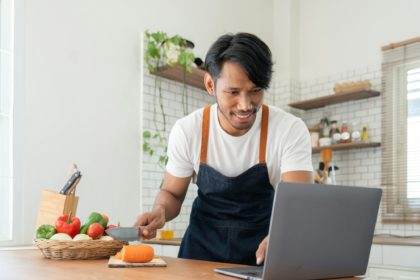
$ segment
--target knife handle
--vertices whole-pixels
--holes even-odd
[[[60,194],[65,194],[68,190],[74,183],[76,179],[80,176],[80,171],[76,171],[68,180],[61,190],[60,189]]]
[[[73,194],[74,196],[76,187],[78,185],[81,179],[82,175],[80,173],[80,175],[75,181],[64,194],[67,195]]]

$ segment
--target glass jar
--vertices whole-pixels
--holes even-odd
[[[361,141],[366,142],[370,141],[369,140],[368,130],[367,125],[363,125],[361,136]]]
[[[358,128],[357,129],[357,124],[355,121],[353,124],[352,122],[353,131],[352,129],[351,136],[351,141],[354,142],[360,142],[361,138],[361,134]]]
[[[329,133],[331,140],[332,138],[332,144],[334,144],[339,143],[341,138],[341,134],[339,129],[338,126],[337,121],[333,120],[332,122],[331,120],[331,126],[330,135]]]
[[[350,133],[349,128],[346,122],[343,122],[341,128],[340,143],[349,143],[351,141],[351,137]]]

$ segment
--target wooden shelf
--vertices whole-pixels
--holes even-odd
[[[177,65],[178,66],[165,66],[160,68],[156,71],[152,73],[152,74],[168,79],[183,83],[184,81],[184,71],[181,67]],[[185,78],[185,82],[186,84],[200,89],[205,90],[204,81],[204,77],[205,71],[195,67],[194,66],[191,73],[187,72]]]
[[[329,148],[335,151],[344,150],[356,149],[363,148],[367,148],[378,147],[382,144],[378,142],[370,142],[368,143],[347,143],[335,144],[328,146],[312,148],[312,153],[319,153],[321,150]]]
[[[381,92],[370,90],[368,91],[362,91],[347,93],[337,94],[333,94],[316,98],[303,101],[295,102],[289,104],[291,107],[303,110],[307,110],[324,107],[330,105],[340,103],[357,100],[369,98],[379,96]]]
[[[377,234],[379,235],[374,235],[373,242],[375,244],[388,245],[419,246],[420,246],[420,237],[418,236],[403,237],[388,235],[390,234]]]

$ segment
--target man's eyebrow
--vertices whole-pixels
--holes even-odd
[[[239,90],[240,92],[241,88],[239,87],[233,86],[229,86],[224,89],[226,90]],[[250,90],[250,91],[261,90],[262,90],[262,88],[257,86],[253,86]]]

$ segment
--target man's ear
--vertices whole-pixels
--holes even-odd
[[[210,74],[206,72],[204,75],[204,84],[207,91],[209,95],[214,95],[215,85],[215,81],[213,81],[213,79]]]

